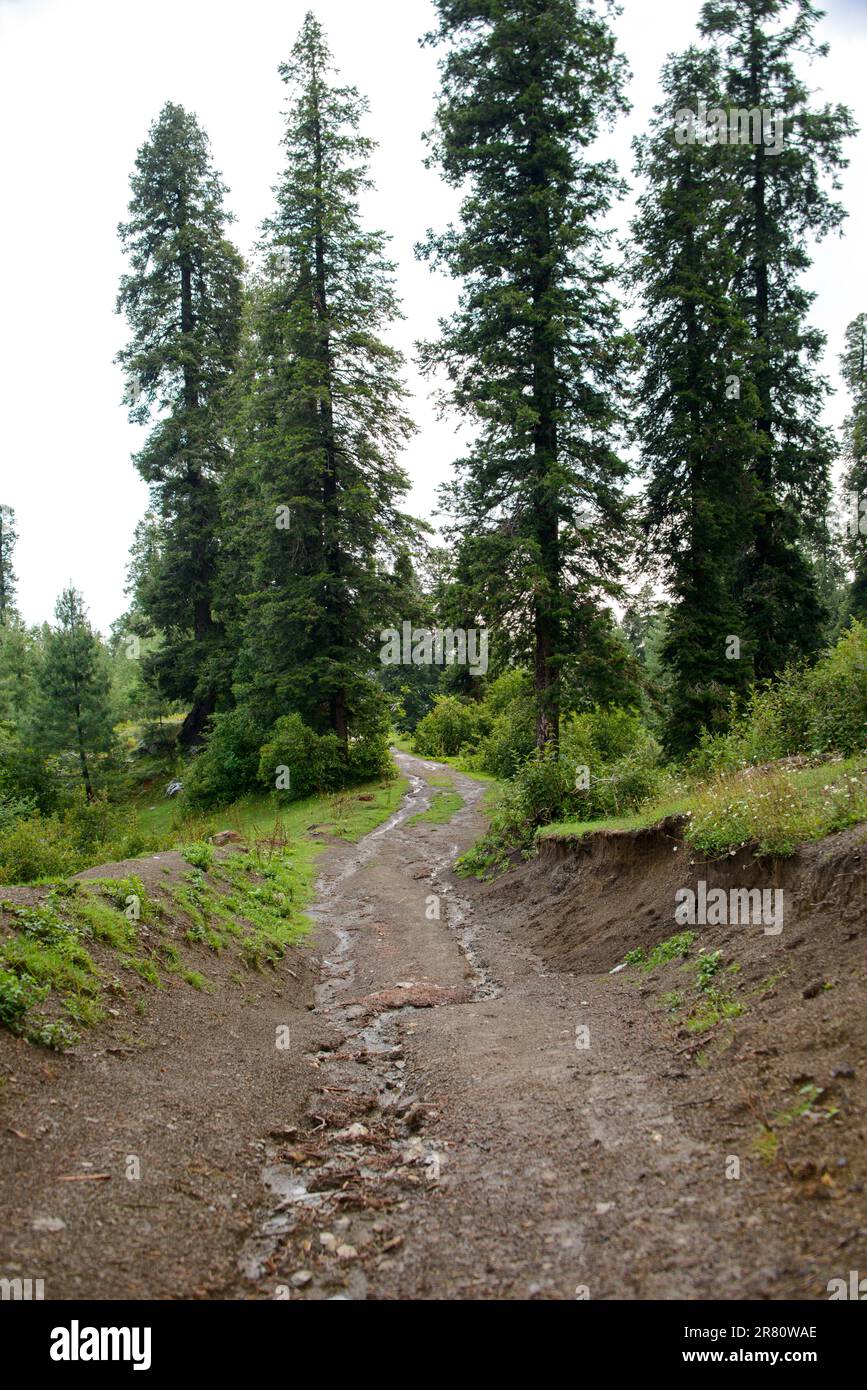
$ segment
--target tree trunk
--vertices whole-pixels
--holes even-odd
[[[77,739],[80,764],[87,802],[92,803],[95,799],[90,777],[89,768],[84,745],[83,732],[81,724],[81,705],[77,703],[75,707]]]

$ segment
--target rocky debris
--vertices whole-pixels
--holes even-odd
[[[453,986],[445,987],[427,983],[415,983],[405,982],[353,1001],[363,1012],[364,1017],[368,1019],[384,1012],[410,1008],[422,1009],[471,1002],[475,995],[470,987]]]
[[[210,842],[216,846],[223,846],[230,843],[242,843],[242,836],[234,830],[224,830],[213,835]]]

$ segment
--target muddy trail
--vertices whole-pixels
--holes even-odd
[[[865,1135],[867,1064],[863,829],[811,848],[774,874],[787,876],[787,927],[779,937],[741,928],[702,928],[695,949],[720,952],[730,976],[711,998],[738,1002],[710,1021],[690,1014],[693,967],[676,958],[656,970],[618,969],[626,953],[672,937],[675,885],[698,878],[748,883],[769,871],[749,860],[706,866],[689,863],[675,827],[544,845],[541,856],[487,885],[455,878],[451,865],[484,829],[483,785],[451,768],[399,754],[412,788],[393,817],[356,845],[331,844],[320,864],[313,943],[243,993],[165,995],[153,1017],[124,1025],[123,1046],[108,1035],[47,1064],[34,1049],[7,1041],[0,1196],[5,1213],[1,1272],[46,1277],[46,1297],[491,1300],[827,1298],[827,1281],[867,1266]],[[446,822],[423,818],[447,780],[464,803]],[[130,1151],[142,1156],[144,1181],[124,1183],[120,1173]],[[74,1173],[106,1176],[106,1183],[57,1180]]]
[[[611,970],[629,949],[675,930],[654,907],[645,850],[628,847],[619,871],[604,854],[603,878],[580,882],[582,868],[545,857],[486,889],[454,878],[450,865],[481,831],[480,785],[451,771],[465,806],[444,826],[413,820],[432,795],[426,779],[446,769],[401,755],[414,787],[403,809],[360,848],[333,854],[316,909],[324,950],[316,1011],[330,1031],[313,1058],[318,1083],[305,1120],[273,1154],[265,1175],[277,1205],[242,1254],[245,1278],[270,1297],[410,1299],[826,1298],[826,1280],[864,1256],[863,1085],[865,1069],[863,935],[847,931],[860,995],[844,1011],[858,1020],[852,1035],[831,1021],[833,1055],[821,1059],[823,1110],[817,1105],[806,1128],[824,1131],[800,1135],[775,1163],[750,1149],[773,1109],[773,1090],[800,1092],[816,1068],[789,1064],[781,1030],[744,1046],[739,1069],[724,1035],[702,1055],[692,1036],[647,1005],[652,988]],[[554,916],[559,954],[573,944],[567,968],[546,945],[545,925]],[[627,895],[634,880],[645,902],[622,900],[612,919],[612,891]],[[664,836],[663,904],[667,903],[672,843]],[[780,944],[759,933],[750,943],[759,956]],[[815,1013],[807,1024],[806,1052],[816,1048]],[[603,911],[595,925],[588,893]],[[768,975],[768,961],[760,959],[753,975]]]

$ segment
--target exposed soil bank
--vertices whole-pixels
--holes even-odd
[[[481,785],[445,767],[400,755],[414,786],[399,813],[358,845],[333,845],[322,860],[312,949],[295,949],[274,969],[233,986],[227,959],[217,995],[202,994],[176,980],[152,998],[148,1016],[126,1016],[88,1036],[72,1056],[57,1057],[0,1033],[0,1200],[3,1228],[0,1274],[46,1279],[46,1297],[549,1299],[600,1298],[827,1298],[827,1281],[867,1267],[864,1135],[867,1067],[863,829],[808,848],[786,865],[690,863],[676,828],[545,843],[541,856],[489,886],[456,881],[449,865],[482,831]],[[609,974],[632,949],[652,947],[684,929],[674,921],[675,892],[702,879],[710,886],[784,887],[785,929],[772,937],[757,927],[698,927],[689,960]],[[694,963],[698,951],[723,952],[715,985],[735,1007],[698,1033],[689,1027],[702,1003]],[[433,798],[428,778],[451,776],[465,804],[449,823],[411,821]],[[126,1156],[141,1157],[141,1179],[125,1179]],[[103,1173],[107,1180],[62,1182],[61,1176]],[[275,1048],[276,1030],[289,1027],[289,1049]]]

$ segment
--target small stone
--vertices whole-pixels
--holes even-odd
[[[603,1215],[614,1209],[615,1204],[612,1202],[598,1202],[595,1206],[596,1214]]]
[[[66,1229],[66,1222],[60,1217],[50,1216],[35,1218],[32,1223],[32,1230],[39,1232],[56,1233]]]
[[[319,1237],[320,1243],[327,1251],[334,1252],[337,1248],[337,1238],[332,1232],[322,1232]]]
[[[311,1283],[313,1277],[311,1272],[307,1270],[299,1270],[292,1274],[290,1281],[296,1288],[301,1288],[306,1286]]]
[[[338,1259],[346,1261],[357,1259],[358,1253],[354,1246],[347,1244],[343,1244],[338,1247],[336,1252]]]

